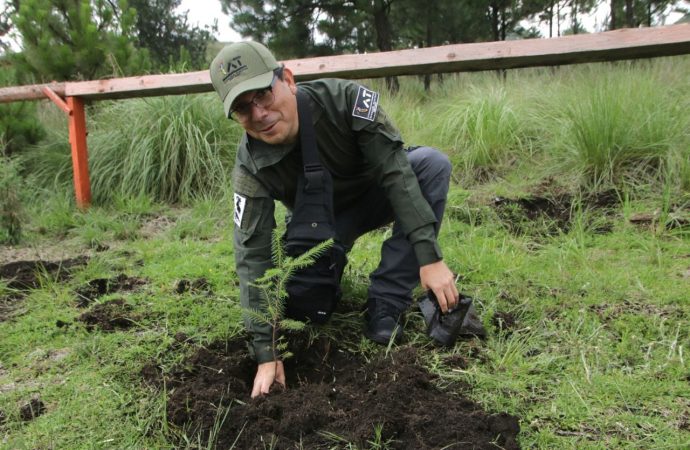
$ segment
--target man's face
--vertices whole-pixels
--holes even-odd
[[[296,85],[291,71],[285,67],[283,71],[283,80],[277,79],[272,89],[274,100],[272,104],[265,108],[253,104],[249,105],[251,112],[246,120],[240,121],[241,125],[250,136],[269,144],[291,144],[296,142],[299,129],[296,96]],[[250,103],[257,91],[249,91],[239,96],[232,105]]]

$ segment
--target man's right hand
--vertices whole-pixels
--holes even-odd
[[[269,393],[270,389],[275,382],[280,383],[285,389],[286,385],[284,366],[282,361],[273,361],[259,364],[257,370],[251,395],[252,398]]]

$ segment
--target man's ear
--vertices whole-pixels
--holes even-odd
[[[283,70],[283,77],[293,95],[297,93],[297,88],[292,71],[288,68],[286,66]]]

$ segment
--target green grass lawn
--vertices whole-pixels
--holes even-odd
[[[470,385],[470,395],[490,411],[506,411],[521,418],[521,444],[525,447],[554,448],[593,447],[681,448],[690,443],[690,374],[686,350],[689,344],[690,241],[686,233],[630,224],[620,207],[606,214],[612,230],[603,234],[591,233],[582,217],[576,216],[571,231],[548,236],[540,234],[540,224],[516,236],[488,206],[472,204],[470,215],[482,216],[482,224],[449,216],[441,236],[447,262],[462,276],[461,290],[473,296],[491,336],[485,341],[462,341],[451,350],[429,349],[425,356],[443,388],[453,390],[457,380]],[[111,248],[97,253],[67,282],[57,282],[47,275],[0,325],[0,408],[6,416],[2,431],[6,448],[166,448],[175,444],[165,419],[165,393],[147,387],[140,373],[145,364],[155,360],[164,368],[174,367],[196,346],[233,336],[240,331],[240,316],[226,203],[211,210],[203,203],[199,208],[170,210],[163,207],[154,215],[140,218],[136,232],[126,240],[113,239],[106,231],[99,242]],[[76,289],[93,279],[116,277],[119,273],[146,280],[141,289],[105,295],[97,302],[123,297],[137,323],[130,329],[115,332],[91,331],[75,320],[85,309],[77,307]],[[366,274],[376,266],[376,250],[386,234],[382,230],[358,242],[351,256],[346,283],[346,298],[364,302]],[[46,413],[31,421],[21,421],[19,410],[35,395],[45,403]],[[111,220],[111,224],[119,223],[121,212],[96,208],[81,214],[83,222]],[[77,252],[86,250],[85,228],[73,228],[61,244]],[[180,280],[206,279],[214,292],[176,292]],[[410,316],[408,341],[426,343],[418,314]],[[147,238],[137,236],[152,220],[169,224]],[[461,356],[468,363],[462,369],[444,364],[449,354]],[[189,336],[189,345],[173,347],[177,332]],[[200,209],[212,225],[196,220],[194,230],[187,228]],[[590,219],[603,212],[591,211]],[[69,324],[58,328],[57,321]]]

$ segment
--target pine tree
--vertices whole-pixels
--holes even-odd
[[[291,330],[296,331],[304,328],[305,323],[285,318],[286,301],[288,297],[287,284],[296,271],[307,267],[315,263],[318,258],[334,244],[332,238],[322,242],[301,255],[296,257],[287,256],[284,247],[282,230],[275,228],[272,237],[272,253],[273,267],[267,270],[262,277],[255,280],[252,285],[260,290],[265,300],[265,309],[261,310],[248,309],[244,311],[251,320],[268,325],[272,328],[272,347],[274,360],[284,359],[291,356],[282,335],[282,330]]]
[[[104,0],[22,0],[18,10],[12,19],[22,37],[23,51],[17,56],[22,72],[32,73],[39,81],[87,79],[94,79],[106,76],[119,76],[141,73],[148,68],[147,53],[135,48],[135,37],[133,33],[134,22],[136,15],[134,10],[128,7],[126,0],[120,0],[119,4]]]

